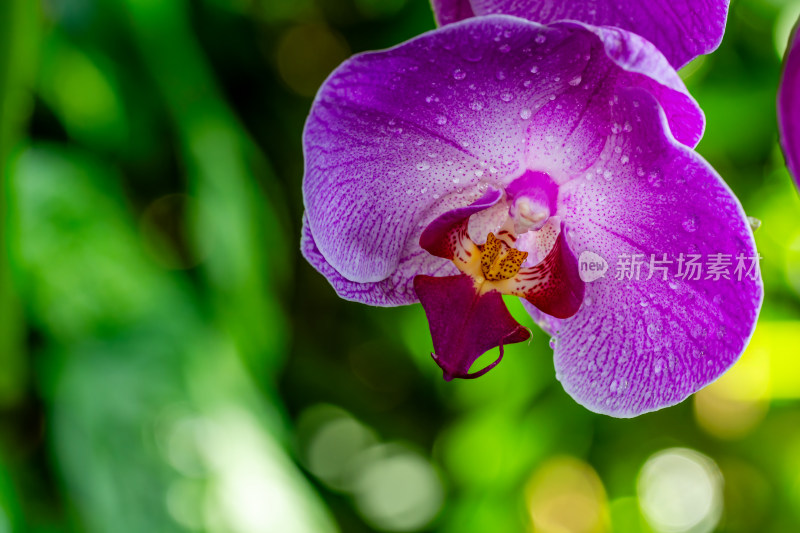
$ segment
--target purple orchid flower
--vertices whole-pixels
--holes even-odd
[[[710,53],[718,47],[722,39],[726,23],[729,0],[679,0],[659,1],[637,0],[592,0],[570,1],[538,0],[431,0],[437,22],[442,26],[474,16],[494,14],[507,14],[546,24],[561,20],[574,20],[598,26],[615,26],[639,34],[654,43],[677,70],[699,55]]]
[[[784,69],[778,93],[778,124],[787,166],[796,183],[800,186],[800,21],[799,19],[788,46],[785,57]]]
[[[528,339],[529,334],[505,309],[500,294],[519,295],[534,318],[552,337],[557,377],[571,396],[593,411],[624,418],[678,403],[722,374],[740,355],[753,331],[763,294],[752,233],[739,202],[715,171],[692,149],[701,137],[705,119],[673,68],[651,42],[621,29],[563,21],[545,26],[511,16],[495,15],[469,19],[429,32],[389,50],[356,55],[341,65],[322,86],[314,102],[304,131],[305,152],[303,254],[343,298],[381,307],[421,302],[429,320],[435,359],[447,378],[477,377],[489,368],[469,373],[475,359],[490,348]]]

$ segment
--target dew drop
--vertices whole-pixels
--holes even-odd
[[[513,97],[512,93],[508,92],[505,92],[501,94],[500,99],[505,102],[510,102],[513,98]]]
[[[474,101],[470,103],[470,108],[475,111],[479,111],[483,109],[483,103],[479,101]]]
[[[551,349],[555,349],[557,344],[557,340],[555,337],[551,337],[549,341],[549,345]]]
[[[664,363],[664,362],[663,358],[658,358],[654,363],[654,368],[653,366],[654,371],[656,374],[660,374],[663,369]]]
[[[458,68],[453,71],[453,75],[454,79],[459,80],[463,80],[466,76],[466,74],[462,69]]]
[[[629,162],[629,158],[627,155],[623,155],[620,160],[621,164],[625,165],[626,164]]]
[[[497,80],[501,81],[505,79],[506,77],[506,75],[504,71],[502,70],[498,70],[495,75]]]
[[[529,119],[531,116],[531,110],[528,108],[522,108],[520,111],[520,117],[525,120]]]
[[[605,170],[603,173],[603,177],[608,181],[610,181],[611,180],[613,175],[611,171],[609,170]]]
[[[475,176],[479,178],[483,176],[484,172],[483,170],[479,169],[478,169],[474,171]]]
[[[438,125],[445,125],[447,122],[447,118],[443,115],[437,115],[435,120]]]
[[[619,387],[619,383],[616,379],[612,381],[610,385],[610,390],[612,393],[617,392],[617,391]]]
[[[426,161],[422,161],[416,165],[416,168],[421,171],[424,171],[430,169],[430,164]]]
[[[650,338],[654,340],[660,338],[662,330],[661,326],[652,323],[647,326],[647,333]]]
[[[530,72],[534,74],[537,74],[539,71],[539,67],[535,65],[531,67]]]
[[[682,226],[685,231],[692,233],[697,230],[697,225],[695,217],[690,216],[682,222]]]
[[[546,38],[544,35],[540,34],[535,38],[535,42],[539,44],[546,42]]]
[[[581,75],[577,75],[577,76],[573,78],[568,82],[570,86],[574,87],[579,85],[582,81],[582,77]]]

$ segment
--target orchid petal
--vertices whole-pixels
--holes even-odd
[[[674,0],[670,1],[626,0],[589,0],[573,1],[533,0],[470,0],[468,7],[466,1],[456,2],[433,1],[434,11],[440,24],[447,24],[474,15],[506,14],[520,17],[536,22],[546,24],[561,20],[573,20],[598,26],[616,26],[645,37],[659,48],[675,68],[680,68],[699,55],[710,53],[718,47],[722,39],[725,28],[729,4],[729,0]]]
[[[469,18],[475,15],[470,4],[470,0],[432,0],[432,7],[436,18],[437,24],[441,26]]]
[[[494,367],[502,358],[504,344],[521,342],[529,338],[530,333],[513,319],[498,292],[479,293],[471,277],[463,274],[457,276],[439,277],[417,276],[414,281],[415,288],[427,316],[434,347],[433,358],[443,370],[445,379],[478,377]],[[494,363],[477,372],[469,373],[470,367],[479,356],[495,347],[500,349],[499,357]]]
[[[786,50],[783,74],[778,92],[778,121],[782,144],[788,169],[794,178],[796,183],[800,186],[800,19]]]
[[[365,303],[388,305],[412,302],[410,286],[412,274],[443,274],[443,261],[423,257],[418,244],[422,229],[439,214],[468,204],[481,196],[480,184],[502,189],[519,171],[536,163],[563,182],[597,162],[611,130],[609,100],[625,86],[644,88],[661,102],[676,139],[692,145],[702,132],[702,114],[649,42],[620,30],[598,30],[572,24],[545,27],[513,17],[491,16],[471,19],[423,35],[387,51],[357,55],[340,66],[323,85],[313,105],[304,133],[306,164],[303,190],[306,209],[305,248],[313,263],[338,289]],[[577,155],[569,165],[558,158],[570,150]]]
[[[381,307],[388,307],[412,304],[419,301],[413,287],[414,276],[421,272],[431,275],[447,276],[457,274],[458,270],[453,263],[433,256],[416,245],[409,245],[403,253],[396,270],[388,277],[377,282],[354,282],[344,277],[328,263],[319,251],[309,228],[306,217],[304,215],[301,242],[301,251],[305,259],[326,278],[339,296],[344,299]]]
[[[476,248],[473,241],[468,237],[468,228],[469,220],[472,215],[491,207],[497,203],[502,197],[502,192],[496,189],[492,189],[479,199],[467,206],[448,211],[429,224],[423,232],[420,238],[420,246],[432,255],[465,264],[470,259],[459,255],[471,253],[471,248]]]
[[[638,88],[621,95],[614,113],[637,123],[635,130],[614,135],[605,148],[603,168],[610,172],[608,179],[589,170],[586,178],[574,180],[562,188],[561,213],[568,229],[568,241],[579,257],[586,252],[600,255],[611,267],[604,277],[587,283],[583,308],[566,321],[544,316],[530,305],[526,306],[536,320],[553,334],[557,375],[566,390],[575,400],[594,411],[624,418],[676,404],[720,376],[738,359],[752,334],[763,296],[763,286],[756,269],[736,275],[737,257],[747,258],[747,269],[758,259],[752,233],[740,204],[716,172],[701,157],[673,140],[662,111],[651,95]],[[699,254],[705,262],[722,253],[729,262],[728,279],[687,276],[678,277],[677,264],[681,255]],[[639,279],[614,275],[637,253],[644,262]],[[652,257],[674,263],[653,263],[652,277],[648,263]]]

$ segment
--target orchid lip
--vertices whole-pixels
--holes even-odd
[[[503,197],[501,191],[493,189],[469,206],[446,213],[429,224],[420,238],[420,246],[433,255],[451,260],[462,274],[454,276],[438,277],[419,275],[414,278],[415,291],[426,312],[434,345],[433,358],[443,371],[445,379],[478,377],[497,365],[502,357],[504,344],[521,342],[529,338],[530,333],[509,314],[500,294],[516,295],[524,298],[544,312],[564,319],[577,312],[583,300],[583,283],[578,276],[576,259],[567,246],[562,228],[546,257],[534,267],[522,267],[529,253],[516,248],[516,236],[510,227],[514,222],[511,216],[497,234],[488,232],[485,244],[477,245],[467,234],[469,219],[475,214],[499,203]],[[497,360],[482,370],[470,373],[470,367],[479,356],[496,346],[501,351]],[[527,181],[510,188],[512,194],[525,190],[536,193],[535,183]],[[516,194],[524,206],[530,196]]]

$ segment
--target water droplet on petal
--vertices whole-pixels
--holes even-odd
[[[504,71],[502,70],[498,70],[496,73],[496,79],[500,81],[505,79],[506,77],[506,75]]]
[[[582,77],[581,75],[577,75],[577,76],[573,78],[568,82],[570,86],[579,86],[582,81]]]
[[[456,68],[453,72],[453,77],[457,80],[462,80],[466,77],[466,73],[461,69],[460,68]]]
[[[557,339],[554,337],[552,337],[549,341],[549,345],[551,349],[555,349],[557,344]]]
[[[534,74],[537,74],[539,71],[539,67],[534,65],[534,66],[531,67],[530,72]]]
[[[524,120],[528,120],[531,116],[531,110],[528,108],[522,108],[520,111],[520,117]]]
[[[627,155],[623,155],[620,160],[621,164],[625,165],[626,164],[629,162],[629,158]]]
[[[441,115],[437,115],[435,120],[438,125],[444,125],[447,123],[447,119],[445,116]]]
[[[696,220],[694,216],[689,216],[682,222],[682,226],[684,230],[690,233],[694,232],[697,228],[697,224]]]
[[[544,35],[540,34],[535,38],[535,42],[539,44],[546,42],[546,38]]]
[[[654,368],[653,366],[654,371],[656,374],[660,374],[663,369],[664,363],[664,362],[663,358],[657,358],[655,362],[654,363]]]
[[[416,168],[421,171],[424,171],[430,169],[430,164],[426,161],[422,161],[416,165]]]
[[[479,101],[473,101],[470,105],[471,110],[479,111],[483,109],[483,103]]]
[[[647,327],[647,333],[650,338],[654,340],[660,338],[662,329],[658,324],[651,323]]]
[[[513,98],[513,94],[509,92],[505,92],[501,94],[500,99],[505,102],[510,102]]]

